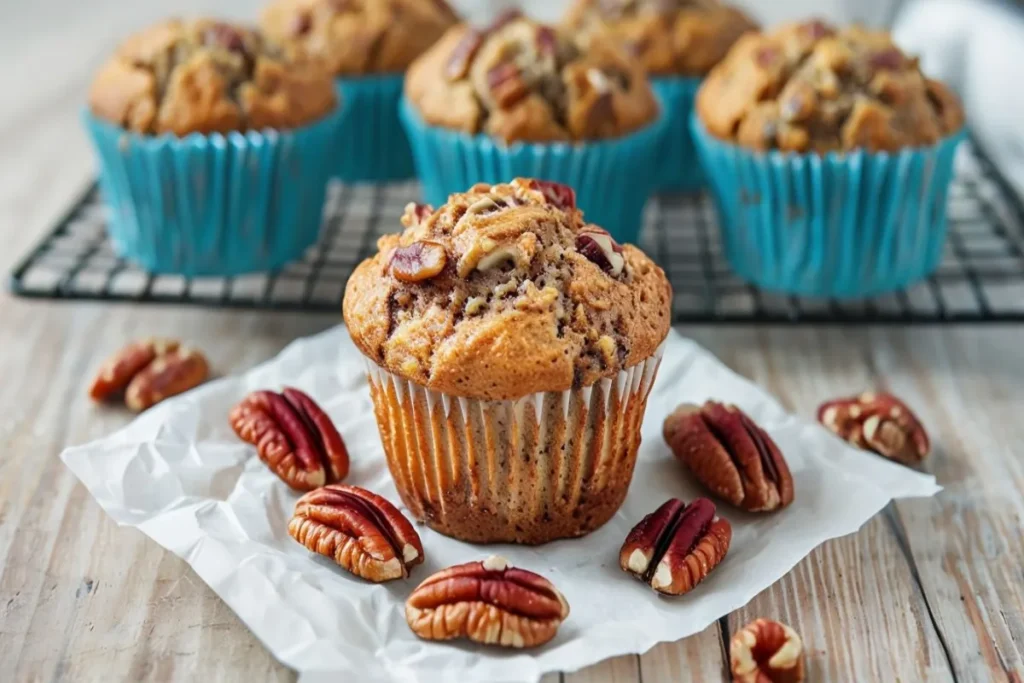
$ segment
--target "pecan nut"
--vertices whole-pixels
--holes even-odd
[[[425,240],[421,240],[405,246],[400,246],[393,251],[390,260],[390,271],[395,278],[403,282],[414,283],[430,279],[441,273],[447,261],[447,253],[445,248],[441,243]]]
[[[347,475],[349,468],[349,456],[343,440],[332,421],[310,396],[295,388],[286,388],[280,393],[264,390],[252,392],[233,408],[229,416],[230,424],[237,435],[243,440],[254,445],[260,458],[277,476],[294,489],[309,491],[327,483],[341,482]]]
[[[423,562],[424,554],[421,540],[410,522],[386,499],[362,488],[339,484],[331,484],[304,494],[297,502],[288,530],[291,536],[310,550],[331,558],[341,567],[362,578],[378,583],[407,577],[412,567]]]
[[[734,635],[730,647],[730,660],[733,683],[799,683],[804,677],[803,645],[798,634],[787,625],[768,619],[760,618],[748,624]]]
[[[576,238],[575,245],[577,249],[583,256],[614,277],[619,275],[624,268],[625,260],[622,254],[622,247],[612,238],[610,234],[594,225],[587,225],[579,233]]]
[[[867,392],[857,396],[829,401],[819,406],[818,419],[821,424],[848,442],[864,450],[869,450],[906,465],[917,465],[930,454],[930,442],[926,431],[914,413],[898,398],[891,394]]]
[[[90,386],[89,394],[92,399],[99,401],[107,400],[123,393],[126,406],[133,411],[140,412],[171,396],[181,393],[197,386],[207,379],[209,374],[209,365],[203,354],[194,349],[181,346],[177,340],[150,338],[129,343],[104,362]]]
[[[700,498],[687,505],[677,499],[670,499],[652,513],[644,517],[631,531],[620,550],[619,560],[622,570],[634,576],[662,594],[679,595],[688,592],[707,576],[724,558],[729,548],[732,532],[730,522],[716,515],[715,505],[708,499]]]
[[[770,436],[737,407],[708,400],[702,407],[684,403],[664,420],[663,436],[675,455],[684,465],[707,489],[734,505],[748,511],[773,511],[789,505],[794,499],[793,479],[784,457]]]
[[[545,203],[563,210],[576,210],[576,194],[573,188],[562,183],[529,178],[516,178],[511,183],[515,187],[538,192]]]
[[[562,594],[546,579],[530,571],[512,567],[504,558],[493,556],[485,560],[454,566],[431,576],[415,589],[406,601],[406,619],[412,631],[419,637],[429,640],[446,640],[464,637],[477,642],[520,648],[540,645],[552,639],[561,623],[569,615],[569,606]]]

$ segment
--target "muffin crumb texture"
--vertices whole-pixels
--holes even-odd
[[[775,149],[798,152],[828,152],[862,148],[872,151],[894,151],[907,147],[928,146],[961,129],[964,121],[963,110],[956,96],[946,86],[923,75],[916,58],[904,54],[893,42],[888,33],[855,26],[839,29],[818,20],[787,25],[772,33],[745,35],[720,65],[713,70],[698,94],[697,110],[704,125],[716,137],[758,150]]]
[[[176,135],[221,133],[269,128],[294,128],[313,122],[333,110],[337,104],[332,81],[324,69],[312,61],[289,61],[257,31],[245,26],[209,19],[186,21],[173,19],[157,24],[128,38],[94,78],[88,98],[93,115],[140,134],[172,133]]]
[[[757,28],[757,24],[741,10],[724,4],[718,0],[577,0],[567,14],[565,23],[572,30],[579,31],[587,41],[615,40],[639,60],[650,75],[701,77],[724,57],[740,36]]]
[[[412,61],[438,40],[445,31],[457,22],[457,16],[444,0],[275,0],[264,11],[261,18],[261,27],[270,38],[284,46],[289,54],[312,55],[321,60],[331,73],[340,76],[351,76],[404,72]]]
[[[604,40],[583,47],[573,35],[532,21],[515,12],[505,13],[485,29],[461,25],[450,29],[441,40],[411,66],[406,82],[406,95],[428,124],[474,133],[485,133],[508,143],[516,141],[542,142],[592,140],[622,136],[645,126],[658,116],[658,107],[642,68],[615,44]]]
[[[468,192],[452,195],[440,209],[410,203],[403,217],[404,233],[380,238],[378,254],[360,264],[349,281],[344,300],[344,316],[352,338],[364,354],[388,370],[424,387],[467,398],[498,400],[592,385],[650,357],[669,333],[671,290],[663,271],[633,245],[618,245],[605,230],[585,223],[572,190],[563,185],[519,178],[509,184],[473,186]]]

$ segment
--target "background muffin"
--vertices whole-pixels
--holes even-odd
[[[818,20],[742,37],[724,61],[712,71],[698,93],[694,127],[722,218],[727,256],[740,274],[769,288],[800,293],[852,297],[900,288],[928,274],[940,261],[945,234],[945,207],[955,148],[962,136],[963,114],[958,100],[947,88],[923,75],[916,60],[896,47],[887,33],[856,27],[837,29]],[[775,150],[786,154],[763,154]]]
[[[323,149],[328,147],[338,123],[337,100],[331,79],[315,62],[290,60],[250,27],[209,19],[186,21],[171,19],[130,36],[100,70],[91,85],[85,122],[100,160],[101,189],[113,212],[107,228],[119,253],[152,271],[223,275],[274,268],[296,258],[317,239],[328,173]]]
[[[659,189],[680,191],[697,189],[703,185],[703,177],[688,125],[694,98],[701,79],[722,59],[740,36],[757,28],[756,23],[740,10],[714,0],[577,0],[567,13],[565,23],[571,30],[579,32],[587,42],[617,41],[642,64],[666,107],[671,120],[662,149]]]
[[[333,153],[336,159],[335,174],[347,182],[400,180],[413,176],[414,167],[407,139],[396,115],[404,73],[411,62],[433,44],[458,18],[444,0],[276,0],[265,8],[260,21],[263,30],[292,56],[315,56],[337,79],[337,86],[348,106],[346,118]]]
[[[651,188],[650,160],[655,156],[660,110],[641,67],[614,44],[596,42],[588,47],[577,42],[573,36],[509,12],[488,27],[479,29],[464,25],[452,29],[411,67],[406,82],[403,112],[428,201],[442,203],[448,195],[478,182],[504,182],[516,175],[528,175],[565,183],[579,190],[581,207],[595,220],[623,239],[634,238],[639,225],[639,214]]]
[[[639,444],[639,425],[657,364],[658,349],[670,329],[670,288],[663,272],[635,247],[618,245],[600,228],[585,224],[567,187],[520,178],[509,185],[479,185],[455,195],[439,209],[410,204],[403,219],[404,233],[381,238],[377,255],[361,264],[347,283],[343,313],[353,340],[368,359],[371,389],[388,463],[403,499],[415,515],[444,533],[476,542],[509,541],[535,543],[586,533],[607,521],[625,497]]]

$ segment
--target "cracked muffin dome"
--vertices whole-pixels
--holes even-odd
[[[584,47],[573,35],[535,22],[514,12],[506,13],[488,27],[480,29],[463,24],[449,30],[441,40],[409,67],[404,94],[428,124],[472,133],[484,133],[508,143],[592,140],[622,136],[645,126],[657,118],[658,106],[641,66],[611,42],[595,41]]]
[[[956,96],[942,84],[923,75],[916,58],[907,56],[893,43],[888,33],[855,26],[837,29],[818,20],[785,26],[771,33],[746,35],[711,73],[698,93],[696,107],[701,121],[713,136],[758,150],[775,149],[798,152],[827,152],[862,148],[872,151],[894,151],[902,148],[930,145],[958,131],[964,124],[963,110]]]
[[[89,91],[89,107],[95,116],[137,133],[159,135],[167,132],[180,136],[195,132],[205,134],[273,128],[279,129],[300,127],[321,118],[336,108],[337,102],[331,78],[317,63],[305,60],[289,60],[253,28],[207,18],[188,21],[173,19],[159,23],[128,38],[97,74]]]
[[[740,36],[757,28],[757,24],[743,12],[716,0],[577,0],[566,15],[565,25],[579,32],[588,40],[616,40],[638,59],[649,74],[659,76],[703,76],[722,59]]]
[[[453,195],[441,208],[409,204],[402,219],[405,232],[380,238],[376,255],[360,264],[348,281],[343,305],[345,322],[356,345],[370,359],[395,374],[427,388],[462,397],[489,400],[514,399],[537,392],[558,392],[593,384],[652,356],[669,332],[671,289],[663,271],[636,247],[617,244],[603,229],[585,223],[572,190],[563,185],[519,178],[508,184],[475,186],[467,192]]]
[[[445,30],[457,22],[457,17],[444,0],[275,0],[266,7],[261,17],[261,26],[267,35],[284,46],[289,53],[316,55],[334,75],[360,75],[404,72],[411,62],[441,37]]]

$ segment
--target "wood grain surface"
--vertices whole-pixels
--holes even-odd
[[[965,328],[697,328],[681,330],[718,354],[726,364],[772,391],[789,409],[810,416],[821,399],[870,387],[890,389],[910,402],[930,429],[937,450],[925,466],[946,489],[937,497],[892,504],[855,534],[825,544],[747,606],[685,641],[659,645],[643,655],[616,658],[578,672],[548,675],[545,683],[637,683],[726,680],[729,636],[753,617],[768,616],[786,621],[805,637],[809,681],[1024,681],[1024,328],[1005,326]],[[272,356],[290,340],[337,324],[338,317],[114,304],[27,302],[0,293],[0,681],[293,680],[295,675],[280,665],[185,563],[135,530],[116,527],[58,460],[60,449],[107,434],[130,419],[123,411],[95,407],[83,396],[88,377],[105,356],[127,339],[156,333],[184,337],[207,351],[218,373],[237,372]],[[88,77],[116,36],[163,11],[156,2],[39,0],[0,19],[0,78],[6,93],[0,113],[0,271],[7,272],[92,174],[92,160],[76,120]],[[181,13],[212,4],[194,1],[176,4]],[[226,3],[235,15],[253,3]]]

